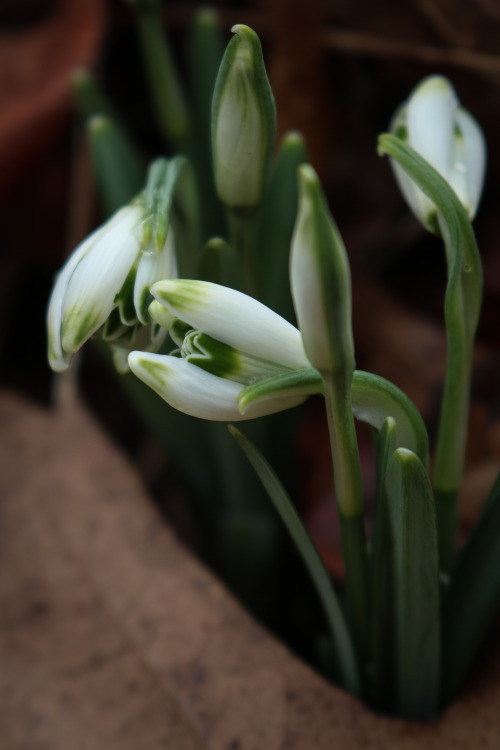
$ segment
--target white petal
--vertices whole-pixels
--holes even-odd
[[[153,283],[162,279],[177,278],[177,269],[174,238],[173,230],[171,228],[168,232],[164,248],[161,252],[143,252],[140,259],[135,281],[134,290],[134,305],[136,310],[137,316],[141,323],[147,324],[149,320],[148,309],[148,305],[150,301],[150,288]]]
[[[468,212],[471,219],[475,216],[482,192],[486,168],[486,145],[484,136],[481,128],[475,119],[464,108],[458,107],[456,114],[456,123],[461,135],[455,134],[455,150],[450,181],[458,196]]]
[[[62,346],[67,352],[75,352],[105,321],[115,304],[115,296],[120,290],[138,254],[140,247],[135,231],[141,216],[141,209],[136,206],[129,206],[116,213],[112,220],[102,227],[94,242],[75,269],[69,281],[63,305]]]
[[[408,102],[407,111],[408,141],[411,146],[448,180],[452,163],[454,144],[453,134],[458,103],[455,91],[447,79],[441,76],[432,76],[425,79],[415,89]]]
[[[62,372],[68,368],[71,356],[63,350],[61,336],[64,302],[69,281],[75,269],[94,242],[101,231],[100,227],[88,237],[74,250],[57,276],[50,298],[47,314],[48,356],[50,367],[57,372]]]
[[[305,354],[299,330],[280,316],[256,300],[240,292],[213,283],[193,280],[165,280],[153,285],[151,289],[153,296],[175,315],[193,327],[234,348],[247,353],[293,369],[311,366]]]
[[[244,386],[233,381],[217,377],[182,359],[166,355],[151,354],[135,351],[129,355],[128,363],[134,374],[173,407],[182,412],[192,416],[213,421],[239,421],[265,415],[291,407],[303,400],[302,398],[284,398],[271,400],[251,406],[244,415],[239,412],[237,399]]]

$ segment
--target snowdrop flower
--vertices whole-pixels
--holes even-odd
[[[233,421],[252,418],[289,408],[303,401],[307,393],[296,390],[292,394],[276,392],[263,400],[250,404],[244,414],[241,413],[238,399],[246,387],[267,379],[311,367],[304,351],[299,331],[284,319],[254,299],[238,291],[209,282],[190,280],[164,280],[153,285],[151,291],[155,299],[150,308],[150,313],[159,323],[170,326],[170,333],[179,348],[168,356],[134,351],[129,356],[129,365],[132,372],[175,408],[190,415],[215,421]]]
[[[231,28],[235,35],[229,43],[222,61],[215,86],[212,110],[212,145],[216,188],[221,201],[231,209],[253,209],[260,203],[271,167],[276,128],[276,113],[274,100],[265,69],[260,42],[254,31],[247,26],[239,24]]]
[[[407,101],[397,111],[391,124],[392,133],[407,143],[433,166],[449,183],[456,193],[471,219],[475,216],[481,195],[485,175],[486,157],[486,147],[482,130],[470,113],[460,106],[457,96],[449,80],[444,77],[435,75],[424,79],[414,90]],[[438,232],[436,209],[433,203],[408,176],[398,164],[391,160],[399,186],[410,207],[420,221],[432,232]]]
[[[149,287],[154,281],[177,275],[173,230],[165,225],[164,221],[154,222],[151,211],[144,206],[147,196],[144,192],[128,205],[118,211],[75,249],[58,275],[50,299],[47,316],[49,362],[52,369],[59,372],[67,369],[73,356],[89,338],[99,332],[112,346],[119,371],[126,369],[126,355],[133,348],[140,347],[157,351],[167,333],[151,320],[148,311],[150,300]]]

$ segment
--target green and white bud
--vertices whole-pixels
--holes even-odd
[[[425,78],[414,90],[407,101],[397,111],[391,123],[391,132],[410,146],[435,168],[448,182],[455,191],[471,219],[475,216],[480,199],[484,181],[486,165],[486,144],[481,128],[472,115],[460,106],[455,90],[447,78],[435,75]],[[401,190],[414,214],[431,232],[438,233],[437,214],[435,205],[419,188],[395,161],[390,160]]]
[[[156,199],[163,192],[158,180],[158,169],[149,171],[154,177],[156,204],[152,206],[148,196],[148,188],[128,205],[118,211],[106,222],[79,245],[71,255],[57,277],[50,299],[47,316],[49,364],[56,371],[67,370],[72,357],[89,338],[98,333],[118,351],[123,348],[126,353],[140,343],[146,349],[157,350],[166,336],[165,330],[152,323],[147,309],[151,300],[149,288],[155,281],[177,275],[174,234],[173,230],[158,213],[163,213],[164,205]]]
[[[228,45],[221,64],[215,86],[212,110],[212,146],[216,188],[220,199],[228,207],[235,210],[251,210],[259,205],[270,173],[276,130],[276,110],[273,96],[265,69],[260,42],[255,32],[247,26],[239,24],[231,28],[235,35]]]
[[[290,259],[290,281],[295,310],[306,353],[312,365],[324,375],[344,372],[350,377],[355,369],[354,350],[351,323],[351,289],[349,265],[343,242],[329,210],[317,175],[310,165],[303,165],[298,169],[299,189],[299,207],[292,240]]]
[[[179,348],[169,355],[158,355],[132,352],[129,357],[130,369],[172,406],[191,415],[216,421],[248,419],[288,408],[302,402],[311,389],[284,393],[277,382],[275,399],[268,393],[265,401],[240,407],[238,398],[247,386],[299,370],[311,367],[304,352],[299,330],[253,298],[229,288],[208,282],[189,280],[165,280],[153,285],[151,291],[156,300],[150,306],[151,317],[158,322],[167,321],[171,336]],[[165,318],[161,308],[176,319],[172,322]]]

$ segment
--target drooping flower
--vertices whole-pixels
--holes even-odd
[[[148,188],[135,199],[118,211],[79,245],[70,256],[57,277],[50,299],[47,316],[49,364],[56,371],[63,371],[67,369],[73,356],[89,338],[99,332],[112,346],[118,368],[124,370],[123,354],[138,346],[151,350],[158,350],[167,333],[150,318],[148,308],[150,301],[149,287],[157,280],[177,276],[174,230],[168,223],[164,214],[157,216],[148,199]],[[155,181],[162,179],[158,163],[151,168]]]
[[[279,376],[306,369],[310,372],[311,366],[305,354],[299,331],[288,322],[253,298],[232,289],[208,282],[189,280],[164,280],[153,285],[151,291],[155,299],[150,308],[150,315],[161,324],[170,326],[170,333],[179,348],[168,356],[135,351],[129,355],[129,365],[132,372],[154,390],[173,407],[190,415],[215,421],[233,421],[252,418],[289,408],[301,402],[312,390],[280,391]],[[249,405],[244,415],[240,409],[239,399],[246,388],[271,378],[276,390],[257,402]],[[175,317],[173,324],[170,315]]]
[[[416,87],[408,99],[397,111],[391,123],[391,131],[409,145],[433,166],[448,182],[455,191],[471,219],[475,216],[480,199],[484,180],[486,164],[486,144],[481,128],[469,112],[460,106],[455,90],[447,78],[435,75],[426,78]],[[420,221],[431,231],[438,232],[436,210],[433,203],[408,176],[402,168],[392,160],[392,164],[399,186],[410,207]]]

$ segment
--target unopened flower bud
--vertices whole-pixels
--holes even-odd
[[[345,373],[350,377],[355,368],[351,320],[351,291],[349,266],[344,246],[338,230],[330,213],[317,176],[311,166],[303,164],[299,169],[299,208],[292,241],[290,261],[290,275],[293,300],[306,354],[313,366],[323,374]]]
[[[276,130],[276,113],[274,100],[265,69],[260,42],[255,32],[247,26],[239,24],[231,28],[235,35],[228,45],[219,70],[214,93],[212,112],[212,145],[216,187],[219,197],[226,206],[233,209],[253,209],[260,203],[270,170]]]

